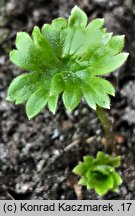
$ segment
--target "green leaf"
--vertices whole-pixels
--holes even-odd
[[[93,176],[92,172],[88,170],[89,171],[85,174],[87,181],[87,189],[91,189],[95,188],[96,181],[97,181],[95,177]]]
[[[17,50],[14,50],[10,52],[10,60],[18,66],[23,69],[31,71],[38,71],[43,72],[47,71],[44,69],[53,68],[51,67],[57,64],[57,59],[53,52],[52,48],[51,47],[48,43],[43,37],[39,31],[40,30],[36,27],[35,27],[32,34],[33,36],[34,42],[31,38],[27,33],[23,32],[21,32],[17,34],[16,43]]]
[[[91,50],[91,48],[90,48],[88,53],[86,53],[85,59],[86,57],[90,59],[90,62],[96,62],[96,61],[106,57],[106,58],[109,57],[114,56],[119,53],[120,53],[123,48],[124,44],[124,36],[118,36],[112,37],[112,34],[110,34],[106,33],[102,38],[100,42],[100,43],[97,48],[93,50],[93,53]],[[97,46],[97,42],[96,45],[93,46]]]
[[[58,57],[61,57],[62,53],[62,49],[64,45],[63,46],[65,39],[66,34],[67,36],[67,30],[65,30],[67,26],[67,22],[66,19],[62,18],[57,18],[59,19],[55,19],[52,23],[52,25],[47,24],[43,25],[42,29],[42,33],[43,35],[51,45],[52,46],[55,53]]]
[[[80,185],[87,186],[87,181],[86,177],[82,177],[79,181],[78,184]]]
[[[114,167],[119,167],[121,163],[121,156],[118,156],[114,158],[110,158],[110,160],[109,164]]]
[[[100,90],[99,91],[102,89],[103,92],[104,90],[104,92],[113,96],[115,96],[115,90],[111,83],[108,81],[102,78],[96,77],[92,77],[91,80],[92,86]]]
[[[80,163],[80,164],[76,166],[73,170],[73,173],[80,175],[84,175],[86,173],[87,169],[87,168],[84,163]]]
[[[114,172],[112,174],[114,184],[113,182],[113,186],[112,191],[117,192],[118,191],[118,187],[121,183],[122,185],[122,180],[118,173]]]
[[[105,54],[108,55],[106,54],[111,55],[115,55],[121,52],[124,46],[124,41],[125,37],[123,34],[122,36],[118,36],[112,37],[108,44],[107,44],[105,48],[104,46]]]
[[[108,154],[104,154],[104,152],[99,151],[97,154],[97,156],[94,162],[96,166],[97,165],[100,164],[107,165],[110,161],[110,156]]]
[[[92,166],[93,162],[93,157],[89,156],[84,156],[83,158],[84,162],[88,167],[91,166]]]
[[[59,94],[64,90],[65,86],[64,79],[63,80],[63,75],[61,73],[57,73],[57,74],[53,76],[50,89],[50,92],[52,95]]]
[[[48,101],[48,107],[50,111],[54,114],[55,114],[57,106],[58,100],[58,94],[56,95],[49,96]]]
[[[24,48],[27,47],[32,48],[33,46],[33,42],[30,36],[30,35],[25,32],[18,32],[16,38],[16,46],[18,50],[21,50],[23,46]]]
[[[81,99],[82,95],[81,89],[78,87],[73,84],[75,83],[69,83],[71,84],[67,83],[69,84],[67,85],[65,90],[62,96],[63,102],[66,108],[70,111],[72,111],[79,103]]]
[[[93,96],[94,92],[93,94],[93,91],[90,86],[84,85],[82,87],[83,94],[86,100],[86,101],[91,108],[95,110],[96,110],[96,105],[95,98]]]
[[[84,13],[85,12],[78,7],[76,6],[72,9],[71,13],[71,17],[70,15],[68,22],[69,27],[76,27],[78,26],[81,27],[79,26],[84,27],[87,25],[87,15]]]
[[[108,42],[110,39],[112,34],[108,33],[105,33],[99,28],[103,25],[104,21],[103,19],[96,19],[91,22],[90,23],[85,30],[85,39],[87,42],[88,43],[83,43],[83,47],[81,47],[81,52],[82,50],[83,55],[80,61],[89,60],[91,56],[92,56],[96,49],[98,49],[101,45],[102,43],[105,46]]]
[[[13,80],[8,89],[7,98],[7,100],[13,101],[17,104],[23,103],[28,100],[31,95],[32,94],[40,87],[38,86],[42,86],[43,84],[42,74],[34,73],[30,73],[28,74],[24,74],[19,76]]]
[[[67,55],[71,55],[75,54],[73,55],[78,56],[80,54],[80,50],[84,43],[85,38],[85,34],[84,30],[80,29],[81,28],[78,28],[74,29],[68,29],[67,34],[65,38],[65,40],[63,46],[63,52],[62,57],[69,56]]]
[[[89,66],[89,71],[91,74],[92,75],[101,75],[106,74],[112,72],[112,71],[117,69],[127,60],[128,54],[126,53],[120,53],[120,54],[113,56],[106,56],[100,59],[96,62],[92,62],[90,68]]]
[[[96,19],[95,19],[89,23],[89,24],[86,29],[90,31],[97,29],[100,29],[104,24],[104,19],[102,18],[98,18]]]
[[[85,175],[86,172],[93,167],[93,158],[89,156],[84,156],[83,158],[84,162],[82,163],[78,163],[80,164],[76,166],[73,170],[74,173],[80,175]],[[79,183],[81,184],[81,180]],[[85,179],[86,181],[86,176]]]
[[[48,55],[50,58],[56,59],[56,58],[55,56],[52,48],[48,42],[43,36],[40,31],[39,27],[35,26],[37,27],[34,27],[34,29],[32,33],[32,37],[33,39],[34,45],[42,51],[43,51],[42,55],[46,58],[47,58],[46,60],[48,59]]]
[[[45,106],[47,102],[48,96],[48,91],[45,89],[42,88],[40,89],[31,95],[31,96],[27,102],[26,107],[26,112],[29,119],[30,119],[37,115]]]
[[[89,85],[85,83],[86,84],[82,84],[82,90],[85,98],[88,104],[91,108],[96,109],[96,104],[101,107],[108,109],[110,108],[110,100],[108,96],[104,91],[100,91],[100,89],[97,90],[96,88],[92,88],[92,85]]]
[[[52,21],[52,27],[54,27],[56,29],[63,29],[67,27],[67,20],[64,18],[60,18],[62,17],[55,19]]]

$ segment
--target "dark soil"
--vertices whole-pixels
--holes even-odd
[[[135,7],[134,0],[58,0],[19,0],[1,0],[0,3],[0,199],[91,199],[135,199],[135,102],[135,54]],[[104,134],[101,126],[94,112],[88,108],[83,100],[79,107],[71,114],[67,112],[60,100],[58,112],[54,116],[46,109],[34,119],[29,122],[25,114],[24,106],[16,106],[12,103],[6,101],[6,91],[12,79],[23,72],[9,61],[8,53],[14,46],[15,36],[18,31],[25,31],[30,32],[35,24],[41,26],[45,23],[49,22],[54,18],[61,16],[68,17],[71,9],[75,4],[79,5],[88,15],[90,20],[97,17],[104,17],[106,27],[115,34],[126,34],[126,45],[125,50],[130,53],[127,63],[118,71],[107,77],[117,88],[116,98],[112,98],[112,104],[111,108],[108,112],[113,124],[113,129],[116,135],[117,145],[117,150],[122,156],[122,164],[118,172],[122,176],[123,182],[119,189],[119,193],[114,193],[110,192],[103,197],[98,196],[93,190],[89,191],[82,187],[77,186],[78,177],[73,174],[72,170],[77,163],[82,160],[82,156],[89,154],[95,156],[98,150],[102,150],[102,144],[104,141]]]

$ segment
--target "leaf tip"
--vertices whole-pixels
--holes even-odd
[[[111,94],[114,98],[115,96],[115,92],[114,90]]]
[[[87,16],[85,12],[79,7],[76,5],[75,5],[71,11],[71,15],[68,20],[68,23],[69,27],[81,26],[84,27],[87,25]]]
[[[20,36],[22,32],[17,32],[16,37],[19,37]]]
[[[107,104],[106,107],[106,109],[110,109],[110,104]]]
[[[29,112],[28,105],[28,101],[26,104],[25,111],[29,121],[30,120],[34,117],[34,115],[33,115]]]
[[[14,51],[15,51],[17,50],[13,50],[11,51],[10,51],[9,55],[10,61],[13,55]]]
[[[94,107],[94,105],[90,107],[94,110],[96,110],[96,104]]]
[[[99,18],[100,22],[104,24],[105,21],[104,18]]]
[[[129,53],[124,53],[124,57],[127,59],[129,55]]]
[[[12,100],[9,95],[7,95],[6,100],[8,101],[12,101]]]
[[[75,168],[71,171],[75,174],[78,174],[76,167],[74,167]]]
[[[28,120],[30,120],[35,116],[29,115],[26,111],[26,114],[28,118]]]
[[[56,112],[56,111],[55,109],[55,111],[51,111],[54,116]]]
[[[71,13],[75,12],[79,10],[80,10],[80,6],[79,8],[76,4],[71,11]]]

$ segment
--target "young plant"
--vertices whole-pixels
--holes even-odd
[[[128,54],[124,52],[121,53],[124,45],[124,36],[112,36],[112,33],[108,33],[103,27],[104,19],[96,19],[87,24],[88,20],[87,15],[79,8],[76,5],[72,10],[69,19],[59,18],[53,20],[51,24],[44,24],[41,30],[37,27],[34,28],[31,36],[25,32],[18,33],[16,39],[16,49],[10,52],[10,60],[15,64],[22,69],[30,72],[19,76],[12,81],[8,89],[7,100],[13,101],[17,104],[26,103],[26,112],[29,119],[35,117],[47,104],[50,111],[54,113],[56,112],[57,105],[59,96],[62,94],[62,99],[65,106],[69,111],[74,110],[81,100],[82,96],[84,96],[89,106],[96,111],[96,106],[110,109],[110,100],[108,95],[115,95],[114,87],[108,81],[100,77],[103,75],[111,72],[118,68],[126,61]]]
[[[79,182],[80,185],[83,185],[87,187],[87,189],[95,189],[95,190],[99,195],[103,195],[107,193],[110,190],[116,192],[118,191],[118,186],[122,183],[122,179],[121,178],[115,170],[115,168],[120,166],[120,162],[121,160],[120,156],[111,158],[108,154],[104,154],[103,152],[99,152],[98,151],[96,159],[90,156],[84,156],[83,158],[84,162],[82,162],[73,169],[73,172],[76,174],[81,176],[81,178]]]
[[[115,96],[115,90],[111,83],[104,78],[102,76],[115,70],[121,66],[126,60],[129,54],[122,51],[124,44],[124,36],[114,36],[103,27],[104,19],[96,19],[88,23],[88,17],[81,9],[75,6],[72,10],[68,20],[61,18],[54,19],[51,24],[46,24],[40,29],[35,26],[31,36],[25,32],[18,33],[16,39],[16,48],[10,52],[10,60],[19,67],[24,70],[29,72],[19,76],[12,81],[8,89],[7,100],[13,101],[17,104],[26,103],[26,113],[29,119],[35,117],[46,105],[52,113],[56,112],[58,100],[61,94],[65,107],[70,111],[74,110],[80,102],[83,96],[84,96],[89,107],[97,111],[98,116],[106,132],[110,137],[109,122],[103,112],[102,108],[110,109],[110,99],[108,95]],[[101,195],[105,194],[109,190],[116,191],[118,186],[122,182],[120,177],[114,169],[120,165],[120,157],[112,158],[99,151],[96,159],[89,156],[84,157],[84,162],[75,167],[73,172],[82,176],[80,184],[85,185],[89,188],[95,188],[96,192]],[[112,152],[112,146],[108,145]]]

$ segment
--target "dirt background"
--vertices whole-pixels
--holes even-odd
[[[135,5],[134,0],[58,0],[0,0],[0,199],[70,199],[135,199],[135,102]],[[111,110],[108,112],[113,124],[113,129],[115,133],[118,144],[117,149],[122,156],[122,165],[118,172],[122,176],[123,182],[118,193],[114,193],[110,192],[102,197],[98,196],[93,190],[87,191],[85,187],[77,187],[78,178],[72,173],[73,167],[81,160],[83,155],[89,154],[95,156],[98,150],[102,150],[102,143],[104,139],[103,130],[94,112],[88,108],[83,100],[79,106],[73,113],[69,113],[65,110],[61,101],[59,101],[59,108],[55,116],[46,109],[35,118],[29,122],[26,116],[23,105],[17,107],[12,103],[6,101],[6,96],[7,88],[13,78],[23,72],[10,62],[8,54],[10,50],[14,47],[15,36],[18,31],[26,31],[30,33],[34,25],[42,26],[45,23],[51,22],[52,19],[60,16],[68,18],[71,8],[76,4],[85,10],[90,20],[97,17],[104,17],[106,27],[115,34],[126,34],[126,43],[125,50],[130,53],[128,60],[124,66],[108,77],[117,89],[116,97],[112,99]]]

